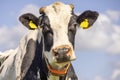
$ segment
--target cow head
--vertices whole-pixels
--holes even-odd
[[[60,2],[57,2],[53,4],[45,7],[40,8],[40,12],[41,16],[38,18],[32,14],[29,13],[25,14],[24,14],[19,18],[23,25],[24,25],[31,30],[33,30],[37,29],[41,31],[40,29],[42,29],[42,32],[44,40],[44,54],[46,58],[46,60],[48,64],[48,67],[54,74],[55,70],[61,71],[61,74],[64,74],[64,71],[68,69],[70,62],[71,61],[76,59],[74,51],[74,41],[77,27],[83,27],[81,28],[86,29],[93,25],[93,24],[96,20],[98,16],[98,13],[94,11],[90,11],[90,10],[84,12],[80,15],[78,16],[73,13],[74,6],[72,5],[66,5]]]

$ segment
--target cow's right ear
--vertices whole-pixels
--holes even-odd
[[[25,26],[29,29],[32,30],[33,30],[37,28],[38,28],[38,18],[32,14],[30,13],[26,13],[28,14],[24,14],[19,17],[19,21]]]
[[[86,10],[88,11],[83,12],[82,14],[78,16],[77,21],[77,22],[80,26],[81,28],[86,29],[92,26],[98,17],[99,16],[98,12],[94,11]]]

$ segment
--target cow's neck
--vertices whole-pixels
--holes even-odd
[[[65,80],[65,76],[56,76],[50,73],[49,78],[48,76],[48,80]]]
[[[59,80],[59,76],[57,76],[50,74],[48,80]]]

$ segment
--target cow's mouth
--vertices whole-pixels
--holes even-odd
[[[51,74],[58,76],[62,76],[66,74],[71,64],[70,61],[61,63],[54,63],[52,66],[46,58],[47,67]],[[57,67],[60,67],[58,66],[62,65],[62,67],[58,68],[53,67],[53,65]]]

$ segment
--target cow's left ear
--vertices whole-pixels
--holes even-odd
[[[29,29],[32,30],[36,29],[37,27],[38,29],[38,18],[32,14],[31,13],[27,13],[22,15],[19,17],[20,22]]]
[[[91,27],[98,17],[99,13],[98,15],[98,12],[88,10],[82,13],[82,14],[78,16],[77,21],[77,22],[80,26],[81,28],[86,29],[90,27]]]

